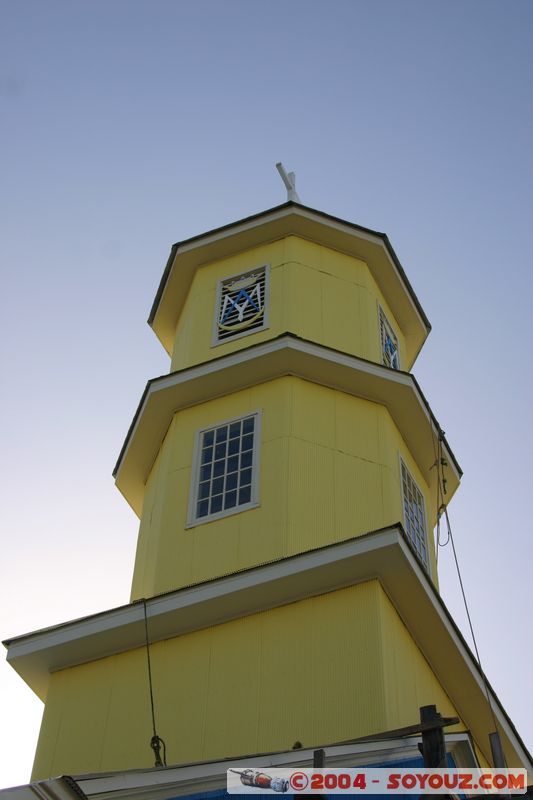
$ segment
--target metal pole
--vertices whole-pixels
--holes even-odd
[[[321,769],[325,767],[325,749],[316,749],[313,753],[313,769]],[[327,800],[327,796],[319,794],[311,794],[307,796],[311,800]]]
[[[441,726],[436,725],[434,729],[422,733],[422,743],[421,750],[423,757],[425,766],[432,768],[446,767],[446,752],[443,729]],[[435,705],[429,705],[420,708],[420,717],[421,723],[440,722],[442,718]]]
[[[491,749],[494,767],[506,768],[507,767],[504,753],[499,732],[496,731],[489,734],[489,738]]]
[[[489,738],[492,756],[493,764],[495,768],[507,768],[507,765],[503,748],[500,735],[498,731],[496,731],[489,734]],[[510,800],[510,795],[507,794],[494,796],[505,800]]]

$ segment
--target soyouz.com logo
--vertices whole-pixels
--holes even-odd
[[[464,769],[396,768],[283,769],[241,768],[234,767],[227,770],[227,794],[287,793],[298,794],[314,793],[339,794],[441,794],[449,792],[475,794],[525,794],[527,787],[527,773],[525,769],[482,769],[468,768]]]

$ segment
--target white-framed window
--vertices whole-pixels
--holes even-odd
[[[402,459],[400,458],[401,477],[405,530],[408,538],[424,565],[429,570],[428,548],[427,541],[427,532],[424,497]]]
[[[383,364],[394,369],[400,369],[399,350],[398,339],[381,306],[379,306],[379,323]]]
[[[269,264],[263,265],[225,278],[218,283],[217,287],[213,333],[213,347],[224,342],[262,330],[268,326],[269,276]]]
[[[189,527],[252,508],[258,505],[258,483],[260,428],[260,412],[255,412],[242,417],[219,423],[198,432],[196,442],[191,481],[188,521]]]

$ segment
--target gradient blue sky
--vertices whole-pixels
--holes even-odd
[[[279,159],[296,172],[301,202],[388,234],[434,327],[414,370],[466,474],[450,512],[480,650],[488,677],[528,746],[533,747],[531,704],[531,453],[532,143],[533,4],[528,0],[353,0],[346,2],[235,0],[4,1],[0,3],[1,303],[2,412],[1,416],[2,555],[0,638],[6,638],[128,601],[138,521],[112,484],[111,471],[146,380],[168,370],[169,361],[145,322],[171,243],[283,202],[286,194],[273,164]],[[28,782],[42,706],[12,670],[0,663],[0,787]],[[441,593],[469,640],[449,546],[440,552]]]

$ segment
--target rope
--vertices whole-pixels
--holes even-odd
[[[166,766],[166,743],[158,736],[156,728],[155,709],[153,693],[152,677],[150,651],[148,629],[147,610],[146,599],[142,599],[144,613],[145,639],[147,661],[150,698],[153,735],[150,741],[150,746],[154,753],[155,759],[154,767]],[[161,745],[163,748],[163,755],[161,758]]]

